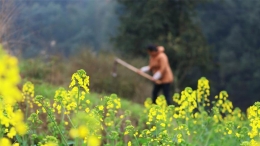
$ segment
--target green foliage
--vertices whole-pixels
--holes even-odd
[[[51,84],[47,83],[42,82],[41,84],[36,84],[35,87],[35,94],[39,94],[43,95],[43,96],[48,98],[52,98],[55,93],[55,92],[58,88],[57,86],[49,85]]]
[[[49,83],[49,84],[60,85],[64,83],[64,78],[63,78],[65,74],[62,72],[65,68],[66,67],[64,63],[62,63],[63,59],[62,57],[56,56],[49,56],[48,58],[38,57],[27,59],[21,59],[21,61],[19,63],[20,73],[23,80],[29,80],[37,84],[40,84],[45,81]]]
[[[101,2],[89,0],[75,1],[57,1],[47,0],[45,1],[27,1],[29,2],[21,1],[17,2],[17,6],[20,9],[17,18],[14,23],[17,30],[15,33],[16,40],[23,43],[16,43],[14,47],[23,49],[22,54],[26,57],[31,57],[41,53],[52,53],[68,55],[77,52],[83,46],[87,46],[97,50],[101,48],[108,49],[109,45],[108,44],[109,38],[115,31],[115,27],[117,24],[117,19],[113,10],[117,5],[116,1],[107,1]]]
[[[43,79],[47,77],[47,76],[50,72],[50,66],[49,62],[45,63],[43,63],[43,60],[39,59],[27,59],[29,60],[24,60],[23,62],[18,65],[20,65],[20,69],[21,75],[22,77],[26,77],[34,80],[38,80],[38,81]]]
[[[208,3],[207,5],[201,5],[198,9],[201,20],[201,27],[208,41],[212,47],[212,54],[216,63],[215,70],[209,75],[212,82],[217,89],[225,89],[230,92],[230,96],[236,106],[240,106],[243,110],[247,107],[255,102],[260,94],[259,87],[260,87],[258,82],[260,78],[259,65],[260,45],[258,40],[260,39],[260,19],[258,19],[260,13],[259,9],[260,3],[259,1],[247,1],[225,0],[213,0],[212,3]]]

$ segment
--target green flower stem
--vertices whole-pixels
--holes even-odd
[[[59,132],[61,136],[62,140],[66,146],[68,146],[68,144],[65,137],[64,136],[62,132],[56,122],[53,118],[49,110],[49,109],[46,108],[44,104],[42,104],[44,108],[45,108],[47,113],[51,120],[55,125]]]
[[[61,101],[61,104],[63,108],[63,113],[62,111],[63,116],[62,114],[62,120],[64,121],[65,114],[64,114],[66,111],[65,107]],[[76,127],[73,123],[69,115],[67,113],[66,115],[73,128],[77,128]]]
[[[3,137],[2,129],[3,130],[2,125],[1,124],[0,127],[0,137]]]
[[[77,111],[76,111],[78,114],[80,100],[80,86],[78,84],[78,94],[77,107]]]
[[[79,138],[76,138],[75,141],[75,145],[78,146],[79,144]]]
[[[73,128],[77,128],[76,127],[73,123],[69,115],[67,115],[67,117],[71,124]]]
[[[26,119],[28,119],[28,109],[29,111],[28,101],[25,101],[26,105],[25,118]],[[27,136],[25,135],[23,136],[22,137],[23,141],[27,141]],[[28,99],[30,98],[26,98],[24,99]],[[26,97],[27,97],[27,96],[26,95]]]
[[[207,137],[205,144],[205,146],[208,146],[208,143],[210,138],[212,134],[212,131],[214,130],[211,130]]]
[[[140,145],[140,144],[136,136],[134,135],[136,142],[137,140],[138,145]]]
[[[29,102],[25,101],[26,105],[25,118],[26,120],[28,117],[28,103]],[[26,98],[24,99],[28,99],[30,98]],[[26,95],[26,97],[27,97],[27,96]]]
[[[59,123],[63,124],[64,120],[65,115],[64,117],[64,115],[65,109],[62,105],[61,118],[61,122]]]

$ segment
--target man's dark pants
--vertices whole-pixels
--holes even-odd
[[[167,84],[154,84],[153,90],[152,93],[152,101],[155,105],[156,104],[156,100],[158,96],[159,91],[162,89],[164,95],[167,103],[169,105],[173,104],[172,103],[170,93],[170,86],[171,84],[169,83],[165,83]]]

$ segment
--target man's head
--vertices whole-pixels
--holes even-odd
[[[158,50],[156,45],[148,45],[146,48],[150,56],[151,55],[153,56],[157,54]]]

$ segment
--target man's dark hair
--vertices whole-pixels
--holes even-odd
[[[149,45],[145,48],[149,51],[157,51],[157,46],[155,45]]]

